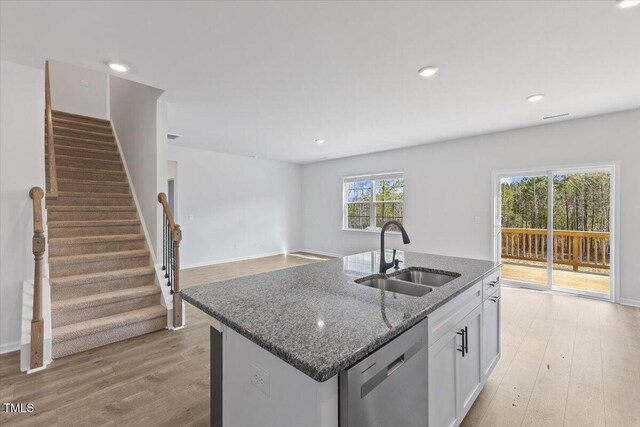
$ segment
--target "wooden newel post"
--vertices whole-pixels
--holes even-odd
[[[46,245],[43,226],[41,202],[45,192],[39,187],[33,187],[30,192],[30,196],[34,202],[33,213],[34,234],[32,241],[32,250],[35,262],[34,273],[33,302],[33,309],[31,325],[30,360],[30,368],[33,369],[43,367],[44,329],[44,323],[42,313],[42,287],[44,255]]]
[[[172,234],[174,259],[174,281],[173,285],[174,289],[173,296],[173,328],[183,326],[182,300],[180,294],[180,259],[179,252],[180,242],[182,238],[182,234],[179,225],[176,224]]]

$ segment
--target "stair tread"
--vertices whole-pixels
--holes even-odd
[[[80,129],[70,128],[62,126],[58,126],[54,125],[53,128],[55,138],[56,131],[61,132],[79,133],[80,134],[93,136],[113,138],[113,133],[96,132]]]
[[[145,256],[149,256],[149,251],[146,249],[139,249],[135,250],[94,253],[87,254],[75,255],[53,256],[49,256],[49,265],[85,263],[89,262],[110,260],[124,258],[136,258]]]
[[[100,185],[104,185],[119,186],[121,187],[130,185],[125,181],[121,182],[105,181],[87,180],[83,179],[67,178],[58,178],[58,182],[79,184]]]
[[[83,284],[115,280],[139,276],[155,274],[155,268],[152,266],[144,266],[146,267],[141,267],[122,269],[115,271],[92,273],[54,278],[50,278],[51,286],[73,286],[77,284]]]
[[[103,123],[106,125],[110,125],[110,121],[105,119],[98,118],[67,112],[59,110],[52,110],[52,116],[55,118],[61,117],[65,117],[70,118],[77,121],[85,121]]]
[[[56,143],[54,148],[57,150],[60,148],[72,150],[82,152],[100,154],[107,154],[112,155],[119,154],[118,151],[112,150],[106,150],[95,148],[79,147],[67,145],[66,144]]]
[[[117,160],[97,159],[87,159],[88,162],[90,160],[95,162],[99,162],[122,165],[122,164],[121,160]],[[56,156],[55,156],[58,161],[62,159],[62,160],[67,159],[78,159],[77,157],[71,156],[64,154],[56,154]]]
[[[117,148],[117,145],[115,141],[111,141],[89,140],[83,138],[67,135],[54,135],[54,141],[56,146],[60,144],[60,141],[64,141],[68,142],[69,141],[82,142],[86,143],[89,142],[98,146]],[[118,151],[116,150],[110,150],[113,151]],[[45,144],[47,143],[45,140]]]
[[[95,127],[97,129],[101,129],[110,130],[110,126],[106,124],[92,123],[83,122],[81,121],[63,117],[53,117],[53,123],[59,123],[73,125],[79,125]]]
[[[47,211],[73,212],[83,212],[87,211],[92,212],[97,211],[112,212],[132,211],[136,211],[136,208],[133,206],[86,206],[64,205],[56,205],[47,207]]]
[[[74,192],[58,191],[58,199],[65,198],[126,198],[131,198],[132,196],[131,194],[115,193],[106,193],[84,192]]]
[[[52,228],[81,227],[111,226],[134,225],[140,225],[140,221],[137,219],[121,219],[117,220],[76,220],[66,221],[48,220],[48,227]]]
[[[56,238],[49,238],[49,244],[60,244],[85,243],[105,242],[118,241],[145,240],[144,234],[140,233],[138,234],[129,234],[107,235],[91,236],[87,236]]]
[[[63,341],[105,331],[111,329],[129,324],[135,323],[160,317],[166,316],[166,310],[162,305],[158,304],[153,306],[99,318],[58,327],[52,329],[53,341],[54,343]]]
[[[78,297],[54,301],[51,304],[51,310],[71,310],[97,306],[121,301],[136,298],[153,295],[161,293],[161,288],[153,283],[148,285],[125,289]]]
[[[106,174],[119,175],[126,177],[125,171],[119,171],[104,169],[98,169],[81,167],[61,166],[56,166],[56,167],[60,172],[60,170],[72,172],[78,172],[93,173],[98,172]]]

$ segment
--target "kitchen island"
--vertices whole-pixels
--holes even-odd
[[[381,350],[392,348],[411,331],[416,334],[420,325],[419,345],[397,357],[392,351],[393,370],[384,374],[390,379],[420,364],[425,384],[416,384],[423,394],[412,399],[423,399],[424,414],[415,414],[403,424],[436,426],[453,420],[454,425],[459,423],[481,389],[486,377],[499,357],[499,264],[487,261],[398,251],[398,258],[403,264],[402,268],[388,270],[386,275],[377,274],[380,252],[374,251],[293,268],[194,287],[182,291],[182,298],[216,319],[211,334],[211,382],[212,394],[211,423],[216,426],[285,425],[333,426],[340,425],[376,425],[360,421],[363,415],[352,408],[353,396],[348,395],[349,369],[373,357],[373,364],[380,366],[384,361],[375,359]],[[420,297],[367,286],[367,280],[393,276],[414,270],[448,275],[447,283],[430,287],[429,292]],[[487,301],[496,307],[497,328],[492,341],[495,355],[488,366],[482,351],[483,308]],[[477,384],[470,393],[461,392],[460,372],[471,359],[477,359]],[[448,379],[448,384],[437,385],[449,400],[438,403],[430,388]],[[478,314],[474,324],[459,326],[475,309]],[[375,381],[381,387],[366,395],[373,400],[385,383],[380,379]],[[426,409],[434,405],[454,409],[447,412]],[[452,368],[451,378],[439,378]],[[432,354],[431,347],[440,351]]]

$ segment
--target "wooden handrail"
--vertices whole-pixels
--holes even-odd
[[[571,265],[575,272],[581,267],[604,269],[610,269],[609,241],[610,237],[610,232],[601,232],[566,230],[553,230],[552,239],[552,256],[554,264]],[[547,229],[502,228],[502,258],[545,262],[547,258]]]
[[[35,369],[43,366],[44,332],[44,324],[42,312],[43,300],[42,290],[44,254],[46,246],[44,232],[42,202],[44,195],[44,190],[39,187],[33,187],[30,191],[29,195],[33,201],[33,229],[32,250],[35,262],[34,273],[33,302],[33,309],[31,325],[30,360],[30,369]]]
[[[48,172],[49,176],[47,197],[51,198],[57,198],[58,194],[58,189],[56,163],[53,132],[52,113],[51,99],[50,82],[49,63],[47,59],[45,62],[45,119],[47,130],[47,142],[48,164]]]
[[[158,193],[158,200],[163,209],[163,270],[165,270],[165,276],[171,289],[171,293],[173,297],[173,324],[174,328],[183,326],[182,299],[180,293],[180,260],[179,251],[182,238],[182,233],[179,225],[175,223],[170,207],[168,203],[166,194]]]

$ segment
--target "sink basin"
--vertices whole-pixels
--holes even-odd
[[[375,278],[357,282],[359,284],[370,287],[411,296],[422,296],[432,291],[431,287],[406,281],[398,280],[394,278]]]
[[[435,287],[441,286],[460,276],[458,273],[445,273],[415,269],[411,269],[402,272],[399,274],[392,276],[393,279],[410,282],[421,285]]]

